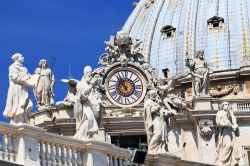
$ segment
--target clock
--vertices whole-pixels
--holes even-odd
[[[107,77],[105,85],[106,90],[106,94],[110,101],[114,104],[120,107],[131,107],[135,106],[141,102],[144,98],[146,93],[146,81],[144,76],[137,70],[130,67],[122,67],[114,69],[113,69]]]

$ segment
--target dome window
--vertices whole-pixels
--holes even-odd
[[[168,25],[164,26],[161,30],[161,34],[162,32],[163,38],[167,39],[165,38],[170,38],[174,36],[175,34],[176,28],[170,25]]]
[[[207,20],[207,23],[210,28],[218,28],[222,27],[222,26],[224,23],[224,18],[217,16],[213,16],[213,17]]]

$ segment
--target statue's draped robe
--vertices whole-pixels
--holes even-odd
[[[52,95],[52,88],[54,81],[54,76],[51,70],[52,69],[46,68],[47,69],[38,68],[35,70],[35,74],[37,74],[39,76],[36,87],[35,88],[35,93],[38,104],[39,105],[44,105],[48,106],[53,104],[54,102]]]
[[[150,99],[147,99],[144,104],[144,115],[145,129],[147,134],[148,146],[148,153],[153,153],[151,154],[160,153],[165,153],[168,151],[167,148],[168,139],[167,136],[168,134],[167,129],[167,125],[165,120],[164,119],[163,114],[159,113],[161,112],[156,113],[152,112],[152,107],[154,107],[158,105],[159,104],[155,102]]]
[[[99,107],[98,106],[95,98],[93,95],[93,87],[89,84],[85,78],[83,78],[77,85],[77,89],[76,100],[74,106],[74,112],[76,120],[76,133],[74,137],[78,139],[85,140],[91,139],[95,139],[98,133],[98,127],[96,119],[94,115],[94,111],[98,111]]]
[[[29,97],[28,86],[28,82],[30,78],[30,75],[29,75],[27,70],[21,63],[15,62],[9,67],[9,86],[8,93],[5,110],[4,110],[3,114],[5,118],[11,119],[11,123],[28,123],[28,115],[29,113],[32,109],[33,105]]]
[[[236,149],[234,146],[235,139],[235,135],[232,128],[233,122],[235,118],[230,116],[228,112],[221,110],[219,110],[216,115],[216,122],[219,127],[219,134],[217,148],[217,161],[216,161],[218,165],[227,165],[234,166],[236,163],[237,165],[236,156]]]

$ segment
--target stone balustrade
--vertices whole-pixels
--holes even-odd
[[[110,166],[125,166],[136,165],[131,162],[131,156],[129,150],[117,147],[117,146],[104,142],[96,141],[92,140],[88,141],[83,141],[75,139],[70,137],[62,136],[51,133],[46,132],[46,130],[37,127],[26,125],[22,125],[18,126],[4,123],[0,121],[0,160],[16,163],[23,165],[42,166]]]
[[[244,99],[238,100],[240,99],[236,100],[238,99],[234,100],[227,100],[231,106],[231,109],[234,111],[240,111],[245,112],[250,111],[250,103],[249,99]],[[221,103],[224,101],[220,102]]]

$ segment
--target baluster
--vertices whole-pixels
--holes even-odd
[[[0,160],[3,160],[3,149],[2,144],[3,140],[2,133],[0,133]]]
[[[47,162],[47,165],[45,166],[51,166],[51,160],[49,150],[49,144],[46,140],[45,145],[45,158]]]
[[[44,141],[41,140],[40,143],[40,154],[41,166],[46,166],[45,154],[44,147]]]
[[[114,156],[114,166],[118,166],[118,163],[117,156]]]
[[[241,104],[238,104],[238,110],[241,111]]]
[[[8,158],[7,145],[7,140],[8,142],[7,137],[7,136],[4,132],[3,134],[3,147],[2,145],[3,149],[3,160],[6,160],[7,162]]]
[[[66,160],[65,153],[65,149],[64,145],[59,146],[61,147],[61,162],[63,166],[66,166]]]
[[[109,155],[109,166],[113,166],[113,159],[112,155]]]
[[[125,166],[130,166],[130,162],[128,158],[126,161],[125,159]]]
[[[66,147],[66,160],[67,166],[71,166],[72,165],[71,162],[70,147]]]
[[[83,157],[80,151],[77,151],[77,166],[82,166],[84,161],[83,162]]]
[[[60,152],[60,146],[59,148],[60,145],[59,144],[55,144],[56,152],[56,156],[55,157],[57,165],[57,166],[61,166],[62,165],[61,161]]]
[[[14,151],[13,143],[11,135],[7,135],[7,141],[8,145],[7,143],[8,158],[9,161],[14,162],[14,158],[13,149]]]
[[[250,103],[248,103],[247,109],[248,107],[247,111],[250,111]]]
[[[122,166],[129,166],[127,164],[127,160],[124,158],[122,162]]]
[[[17,144],[17,139],[16,135],[14,135],[12,136],[13,146],[13,151],[14,163],[17,159],[17,146],[16,142]]]
[[[122,166],[123,161],[122,158],[118,158],[118,160],[119,166]]]
[[[76,151],[73,147],[71,150],[71,157],[72,155],[71,160],[72,166],[76,166],[77,164],[76,155]]]
[[[57,165],[56,162],[55,147],[53,142],[52,144],[51,142],[50,147],[50,156],[52,164],[52,166],[56,166]]]

